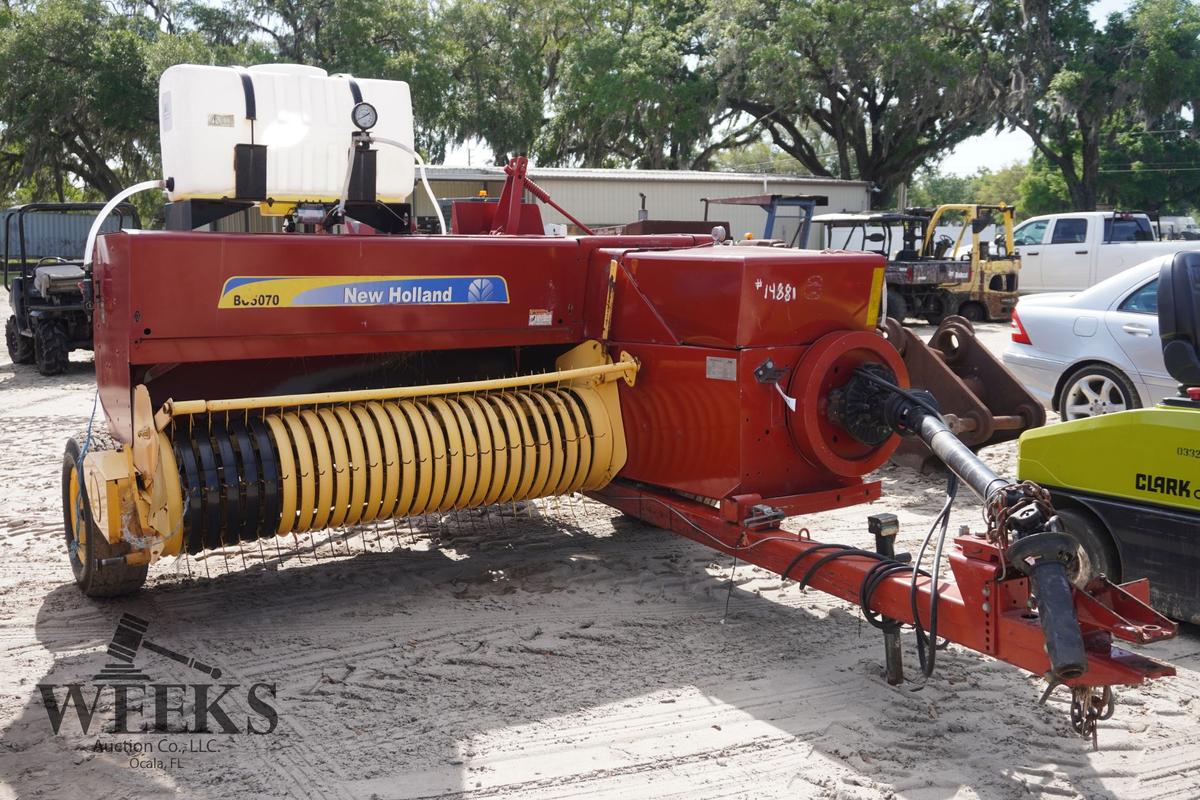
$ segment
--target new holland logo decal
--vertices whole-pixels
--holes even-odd
[[[460,275],[456,276],[238,276],[229,278],[225,283],[218,304],[218,308],[277,308],[398,305],[407,306],[428,306],[474,304],[508,304],[509,298],[506,280],[499,275]]]

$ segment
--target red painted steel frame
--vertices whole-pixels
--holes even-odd
[[[1044,648],[1044,636],[1035,612],[1029,610],[1028,580],[1012,570],[1004,571],[1002,552],[982,539],[961,536],[949,558],[955,581],[940,583],[938,607],[938,635],[1036,674],[1047,674],[1050,666]],[[723,518],[718,510],[708,505],[618,480],[591,497],[665,529],[780,574],[801,555],[823,544],[774,527],[752,530]],[[1077,590],[1076,608],[1088,650],[1088,670],[1068,685],[1137,685],[1148,679],[1175,675],[1174,667],[1111,644],[1114,636],[1142,643],[1174,636],[1176,627],[1149,608],[1143,586],[1105,588],[1111,608]],[[876,561],[860,555],[832,560],[817,571],[808,585],[856,604],[864,581]],[[871,597],[870,608],[886,616],[911,625],[910,575],[886,578]],[[833,551],[824,548],[810,558],[802,558],[787,577],[799,579],[817,559]],[[927,613],[932,583],[923,577],[918,583],[918,610]]]
[[[527,175],[528,159],[522,155],[512,159],[504,168],[507,177],[499,201],[499,205],[493,220],[491,234],[511,234],[527,232],[526,216],[535,216],[540,226],[540,213],[535,206],[522,203],[522,193],[527,191],[537,199],[553,208],[575,225],[578,230],[585,234],[592,235],[594,231],[553,200],[550,196]]]

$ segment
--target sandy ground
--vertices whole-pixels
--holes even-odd
[[[157,564],[142,593],[119,601],[88,601],[74,586],[62,543],[59,474],[63,441],[86,424],[94,392],[90,354],[76,354],[70,374],[49,380],[0,356],[0,593],[0,797],[133,798],[705,797],[939,798],[1079,797],[1200,798],[1200,636],[1193,627],[1152,653],[1178,665],[1179,677],[1121,692],[1116,716],[1100,730],[1100,753],[1070,733],[1062,695],[1039,707],[1040,680],[956,647],[942,654],[936,676],[892,689],[882,679],[880,637],[849,605],[767,574],[578,498],[514,510],[414,520],[411,524],[300,539],[299,546]],[[151,622],[147,637],[224,670],[220,683],[237,686],[220,703],[239,728],[266,723],[247,705],[246,686],[274,683],[277,728],[270,734],[113,733],[111,695],[101,694],[89,734],[70,716],[55,736],[37,684],[86,683],[109,660],[104,652],[119,617],[128,611]],[[903,523],[901,547],[912,548],[942,502],[939,481],[890,466],[882,472],[886,498],[873,506],[799,519],[818,538],[870,546],[864,518],[875,511],[895,510]],[[160,656],[144,654],[136,661],[157,683],[204,683],[208,678]],[[952,524],[978,524],[979,505],[962,498]],[[987,455],[994,468],[1011,474],[1014,448],[1001,446]],[[113,742],[148,747],[141,755],[94,751]],[[911,635],[904,642],[910,676],[917,674]],[[989,341],[1002,345],[1005,328],[985,325]]]

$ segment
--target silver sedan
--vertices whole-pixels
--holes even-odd
[[[1178,393],[1178,383],[1167,373],[1161,352],[1157,312],[1158,277],[1161,266],[1174,256],[1164,256],[1139,264],[1082,292],[1041,294],[1021,297],[1012,319],[1012,341],[1003,354],[1004,362],[1041,401],[1068,420],[1148,406]]]

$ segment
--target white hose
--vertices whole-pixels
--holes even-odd
[[[348,152],[348,161],[345,173],[345,177],[342,190],[337,208],[338,217],[344,217],[345,207],[348,197],[357,147],[353,140]]]
[[[373,141],[394,146],[412,155],[416,161],[420,171],[421,180],[438,220],[441,234],[445,236],[447,232],[445,220],[440,207],[427,179],[424,161],[414,148],[400,141],[376,136],[372,136]]]
[[[419,154],[411,147],[399,141],[381,137],[370,136],[368,142],[379,142],[397,147],[413,156],[419,167],[422,184],[433,207],[439,223],[440,231],[443,236],[447,233],[445,221],[442,212],[426,176],[425,163]],[[352,145],[350,149],[346,173],[340,200],[338,206],[338,215],[344,215],[351,180],[356,148]]]
[[[162,189],[166,187],[166,180],[156,179],[141,182],[125,189],[109,200],[96,217],[92,224],[87,237],[83,259],[83,266],[86,271],[92,264],[93,260],[92,255],[97,237],[105,221],[115,207],[129,197],[140,192],[155,189]]]

